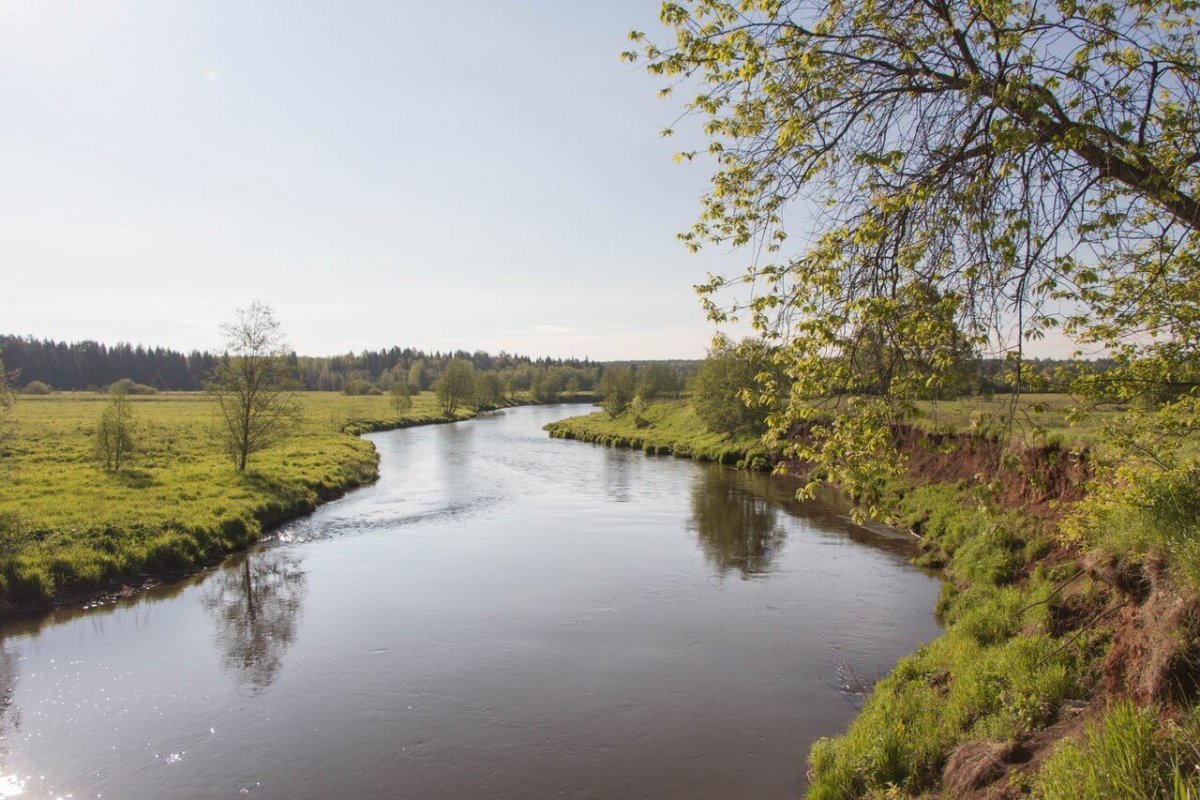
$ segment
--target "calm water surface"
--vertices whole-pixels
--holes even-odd
[[[7,626],[0,641],[0,797],[213,798],[787,798],[803,791],[805,754],[815,738],[845,729],[861,699],[850,687],[881,677],[898,658],[938,632],[932,616],[937,580],[905,562],[905,541],[860,529],[831,507],[795,503],[788,483],[709,465],[550,439],[540,430],[545,423],[581,411],[577,406],[511,409],[464,423],[372,435],[381,455],[381,480],[278,532],[277,541],[187,583],[93,611],[70,610]]]

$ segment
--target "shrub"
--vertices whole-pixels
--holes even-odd
[[[377,388],[371,382],[364,379],[355,379],[345,383],[342,390],[344,394],[354,396],[363,396],[380,393]]]
[[[35,380],[26,384],[21,390],[22,394],[33,395],[48,395],[53,391],[52,387],[43,381]]]
[[[760,342],[749,340],[738,345],[726,339],[717,343],[701,365],[691,385],[693,405],[699,417],[711,431],[729,434],[762,434],[766,429],[766,420],[769,410],[769,405],[750,398],[761,398],[764,391],[778,393],[785,379],[774,367],[769,350]],[[761,384],[758,376],[770,376],[769,385]]]
[[[128,395],[154,395],[158,394],[158,389],[152,386],[136,382],[129,378],[124,378],[115,382],[104,390],[108,393],[121,392]]]

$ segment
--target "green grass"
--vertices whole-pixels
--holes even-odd
[[[1036,778],[1035,794],[1045,800],[1158,800],[1162,798],[1193,800],[1200,795],[1200,714],[1193,710],[1181,723],[1161,722],[1154,709],[1140,709],[1125,701],[1119,701],[1103,717],[1088,726],[1081,741],[1066,740],[1057,747]]]
[[[1083,545],[1098,548],[1129,564],[1142,564],[1151,556],[1159,557],[1167,564],[1178,581],[1200,594],[1200,463],[1190,461],[1168,469],[1149,469],[1135,465],[1124,465],[1117,470],[1112,481],[1104,483],[1080,503],[1064,526],[1066,537]]]
[[[960,745],[977,741],[1008,743],[1053,721],[1064,701],[1084,695],[1083,677],[1087,664],[1100,654],[1090,641],[1064,650],[1051,631],[1048,603],[1031,604],[1047,595],[1073,566],[1049,568],[1034,566],[1046,543],[1019,514],[994,509],[954,485],[900,486],[889,503],[903,524],[916,526],[922,535],[922,558],[947,567],[937,612],[946,627],[943,635],[904,659],[875,688],[845,735],[819,740],[810,754],[812,780],[809,798],[850,798],[893,791],[910,797],[937,789],[949,754]]]
[[[649,405],[640,425],[628,411],[614,418],[602,411],[552,423],[546,427],[552,436],[612,446],[639,449],[649,454],[669,455],[730,464],[742,462],[746,465],[769,467],[768,452],[756,436],[732,436],[713,432],[707,429],[686,400],[656,402]]]
[[[991,435],[1019,444],[1033,447],[1055,442],[1068,447],[1096,447],[1104,444],[1105,424],[1114,421],[1124,409],[1116,406],[1088,407],[1067,394],[1023,394],[1014,402],[1012,397],[1003,395],[970,397],[949,401],[922,401],[916,404],[921,416],[915,422],[916,426],[932,431]]]
[[[293,436],[277,446],[253,456],[247,473],[237,474],[213,438],[213,405],[204,395],[183,393],[130,398],[138,428],[138,448],[127,469],[118,474],[105,473],[92,457],[92,436],[106,399],[101,395],[79,393],[20,398],[15,409],[16,433],[9,455],[0,461],[0,606],[40,606],[62,596],[95,592],[151,576],[179,573],[254,542],[266,526],[313,508],[318,502],[376,477],[377,457],[371,444],[351,434],[386,427],[444,421],[433,394],[422,393],[399,421],[385,397],[351,397],[324,392],[302,395],[302,420]]]

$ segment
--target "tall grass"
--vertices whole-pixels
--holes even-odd
[[[1036,778],[1035,792],[1045,800],[1196,800],[1200,797],[1200,719],[1195,711],[1181,723],[1161,723],[1154,709],[1138,708],[1127,701],[1119,701],[1099,720],[1088,725],[1081,741],[1065,740],[1056,749]]]

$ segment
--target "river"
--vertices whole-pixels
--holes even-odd
[[[933,616],[938,580],[907,562],[909,541],[858,527],[834,506],[796,502],[786,480],[716,466],[548,438],[543,424],[582,411],[581,407],[513,408],[465,422],[370,435],[381,455],[380,480],[275,532],[265,545],[185,582],[95,609],[67,609],[0,628],[0,797],[151,798],[793,798],[803,791],[806,752],[816,738],[844,731],[862,701],[861,689],[886,673],[898,658],[939,633]]]

